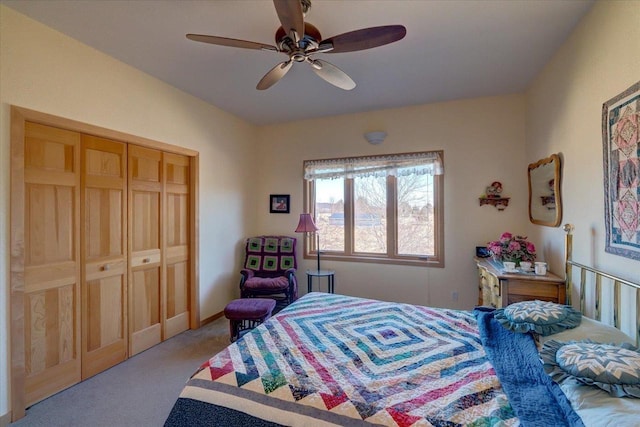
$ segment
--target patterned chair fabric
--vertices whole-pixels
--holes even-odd
[[[283,307],[298,299],[297,282],[295,272],[297,267],[296,252],[296,238],[287,236],[257,236],[247,239],[244,267],[241,271],[240,289],[242,298],[250,298],[262,296],[274,296]]]

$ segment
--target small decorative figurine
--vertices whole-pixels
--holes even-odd
[[[503,190],[501,182],[495,181],[492,184],[486,188],[486,197],[491,198],[497,198],[501,197],[501,194]]]

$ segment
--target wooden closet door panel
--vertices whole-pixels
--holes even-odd
[[[84,231],[82,238],[83,257],[82,306],[82,378],[85,379],[127,359],[128,346],[127,319],[127,225],[126,192],[127,147],[124,143],[91,136],[82,135],[82,212]]]
[[[145,251],[160,250],[160,232],[160,192],[156,191],[147,191],[134,188],[132,191],[132,207],[135,215],[131,218],[132,226],[132,247],[135,257]]]
[[[167,320],[184,313],[188,313],[189,308],[188,279],[188,262],[185,261],[181,262],[175,262],[167,266],[168,273],[167,276]]]
[[[173,336],[188,329],[190,313],[189,306],[190,297],[189,292],[189,204],[189,163],[190,159],[186,156],[164,153],[166,210],[165,221],[166,263],[165,324],[165,339]]]
[[[80,137],[78,133],[27,122],[25,126],[24,165],[25,169],[24,204],[24,237],[25,241],[24,292],[25,386],[25,401],[28,406],[80,381],[80,317],[79,304],[80,282],[80,266],[79,243]]]
[[[132,314],[135,330],[142,330],[150,326],[156,325],[160,323],[160,299],[159,272],[159,268],[145,268],[133,271],[134,281],[137,286],[134,288],[133,293],[136,300],[145,302],[145,304],[137,305],[134,309]]]
[[[84,325],[88,332],[87,335],[86,352],[90,353],[109,345],[124,340],[123,325],[124,321],[123,316],[123,312],[120,308],[123,304],[123,297],[122,293],[123,283],[122,274],[88,281],[87,286],[87,306],[91,308],[87,315],[87,321]]]
[[[130,255],[129,267],[130,271],[129,310],[131,320],[129,324],[130,342],[130,355],[136,354],[162,341],[162,286],[163,280],[161,267],[163,259],[161,225],[163,220],[162,209],[163,184],[162,179],[162,152],[132,145],[129,148],[129,206],[130,212],[129,233]]]
[[[62,262],[72,261],[75,265],[76,260],[74,259],[76,247],[74,240],[77,236],[75,231],[76,219],[74,214],[76,207],[76,187],[39,183],[25,183],[25,219],[29,226],[25,228],[25,240],[27,248],[25,255],[25,265],[31,267],[43,267]]]

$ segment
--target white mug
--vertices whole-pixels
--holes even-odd
[[[515,270],[515,262],[503,262],[503,264],[504,268],[508,271],[511,271]]]
[[[535,274],[538,275],[546,275],[547,273],[547,266],[546,262],[535,262]]]

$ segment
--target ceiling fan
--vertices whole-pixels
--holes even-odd
[[[334,65],[324,60],[311,58],[317,53],[338,53],[358,51],[372,48],[395,42],[402,39],[406,34],[406,28],[401,25],[391,25],[366,28],[353,31],[334,36],[323,40],[320,33],[316,27],[304,21],[304,16],[312,4],[310,0],[273,0],[276,11],[281,24],[275,35],[276,46],[255,42],[216,36],[195,34],[186,34],[187,39],[205,43],[240,48],[272,51],[286,54],[288,59],[278,64],[269,71],[255,87],[259,90],[265,90],[277,83],[290,69],[294,62],[307,62],[316,74],[329,83],[341,89],[348,90],[355,88],[356,84],[348,75]]]

